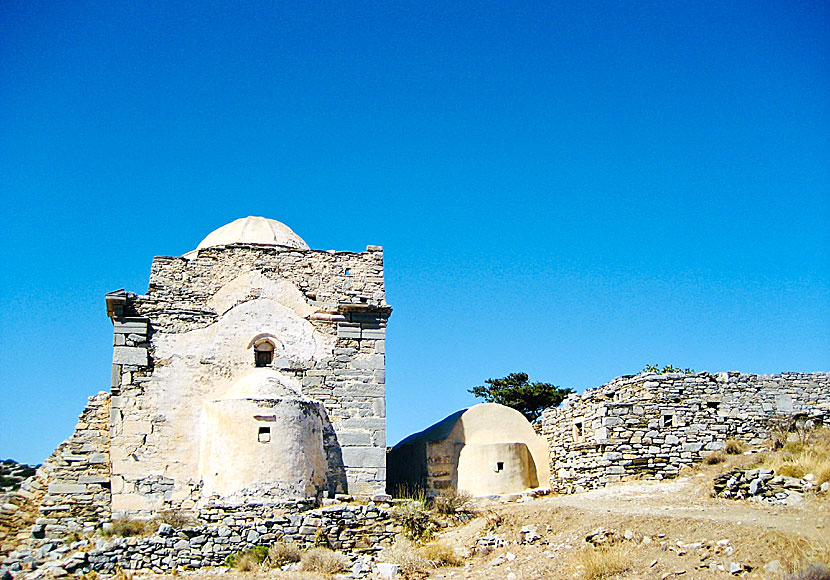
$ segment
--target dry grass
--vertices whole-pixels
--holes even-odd
[[[434,567],[443,567],[447,566],[454,567],[461,566],[464,561],[449,544],[440,541],[428,544],[422,547],[420,551],[424,558],[430,562]]]
[[[774,470],[776,474],[785,475],[793,477],[803,477],[808,474],[813,474],[816,478],[815,483],[819,484],[830,481],[830,428],[825,427],[811,431],[808,437],[789,441],[778,451],[762,454],[759,459],[763,466]]]
[[[349,561],[343,554],[323,547],[316,547],[303,552],[301,558],[301,567],[303,571],[316,572],[324,574],[334,574],[345,571],[348,567]]]
[[[738,455],[742,454],[747,451],[749,447],[745,442],[738,439],[731,438],[726,440],[723,450],[727,455]]]
[[[599,548],[588,547],[577,553],[576,560],[580,567],[580,577],[584,580],[597,580],[614,576],[627,570],[632,566],[631,545],[617,544],[611,546]]]
[[[799,572],[807,569],[810,565],[817,564],[830,565],[830,531],[825,531],[822,538],[815,540],[811,540],[806,538],[775,532],[771,535],[771,545],[774,549],[775,558],[779,561],[785,570],[796,577]]]
[[[296,545],[288,543],[275,543],[269,547],[267,557],[265,561],[269,566],[278,568],[288,563],[301,562],[302,552]]]
[[[462,490],[448,489],[432,499],[432,506],[439,514],[451,516],[460,513],[474,513],[474,499],[471,493]]]
[[[149,535],[153,533],[159,528],[159,521],[148,521],[130,518],[124,518],[112,521],[112,528],[103,532],[103,535],[108,536],[128,537]]]
[[[723,452],[717,451],[719,452],[714,452],[708,455],[703,459],[703,463],[707,465],[716,465],[722,463],[726,461],[726,457]]]
[[[415,543],[407,538],[399,536],[393,545],[385,548],[381,551],[378,557],[378,562],[385,562],[396,564],[400,567],[400,572],[404,577],[408,577],[425,572],[431,567],[430,561],[422,555],[417,548]]]

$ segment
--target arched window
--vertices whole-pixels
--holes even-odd
[[[270,366],[273,360],[274,346],[270,341],[264,340],[259,342],[254,346],[255,360],[255,367],[266,367]]]

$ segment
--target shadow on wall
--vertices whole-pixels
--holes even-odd
[[[323,443],[327,466],[325,486],[325,490],[328,497],[332,498],[337,494],[344,494],[348,492],[348,485],[346,471],[342,455],[342,450],[335,431],[326,411],[323,408]]]
[[[547,483],[549,475],[546,444],[535,432],[525,417],[514,409],[491,403],[484,403],[453,414],[425,430],[404,439],[389,452],[387,458],[388,480],[388,492],[395,495],[402,489],[424,489],[428,495],[436,495],[450,489],[467,491],[477,496],[520,492]]]

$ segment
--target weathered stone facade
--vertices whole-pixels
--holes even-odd
[[[681,466],[699,461],[709,453],[722,449],[727,439],[736,438],[758,445],[765,439],[772,419],[779,415],[806,414],[819,420],[830,415],[830,373],[786,373],[775,375],[742,374],[737,372],[707,373],[648,375],[622,377],[600,387],[569,396],[559,408],[549,408],[535,424],[537,431],[547,439],[550,455],[551,487],[560,492],[573,492],[600,486],[633,475],[661,478],[676,476]]]
[[[345,493],[371,495],[385,491],[385,324],[391,310],[385,303],[382,249],[371,245],[362,253],[321,251],[266,244],[234,243],[203,247],[181,257],[156,257],[153,262],[148,293],[140,296],[121,291],[107,295],[108,312],[114,325],[111,415],[112,515],[148,515],[172,508],[197,511],[208,502],[217,501],[217,488],[205,489],[205,480],[221,481],[222,470],[232,471],[262,461],[261,450],[296,438],[303,431],[299,426],[286,435],[280,414],[268,413],[268,408],[287,407],[286,392],[301,405],[300,399],[321,403],[323,464],[291,465],[289,459],[309,456],[311,449],[290,447],[271,468],[275,479],[234,493],[233,502],[281,498],[302,488],[306,495]],[[210,407],[232,396],[240,403],[260,405],[260,410],[225,431],[237,430],[239,439],[228,446],[235,454],[220,465],[199,460],[211,425],[205,417]],[[255,395],[240,391],[241,382],[256,390],[268,383],[281,394]],[[300,473],[322,477],[318,491],[296,482]],[[267,362],[258,360],[260,343],[268,345]],[[312,412],[306,403],[293,423]]]

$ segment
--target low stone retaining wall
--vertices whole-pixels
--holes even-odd
[[[736,438],[752,444],[760,444],[767,437],[770,421],[779,416],[808,415],[819,422],[830,415],[830,373],[785,373],[778,375],[759,375],[728,372],[713,374],[702,372],[660,375],[652,374],[622,377],[600,387],[569,396],[560,408],[547,409],[534,426],[549,443],[552,490],[568,493],[593,488],[634,475],[661,478],[676,476],[682,466],[699,461],[711,453],[723,448],[727,439]]]
[[[784,505],[794,505],[801,502],[804,494],[817,488],[812,481],[807,479],[777,475],[770,469],[735,469],[717,476],[714,481],[714,492],[720,497],[732,499],[746,499]],[[827,491],[829,485],[825,484],[820,491]]]
[[[44,541],[36,548],[11,552],[0,566],[0,578],[6,570],[14,577],[34,578],[44,575],[56,576],[94,571],[109,574],[118,570],[150,570],[158,573],[186,567],[222,566],[228,555],[260,545],[269,545],[279,541],[290,542],[303,549],[318,545],[344,552],[355,560],[362,554],[371,554],[393,541],[395,533],[388,508],[371,502],[365,505],[341,503],[302,512],[262,519],[240,510],[238,518],[225,514],[219,522],[176,529],[167,524],[161,524],[156,534],[150,537],[99,539],[92,544],[87,540],[67,545],[59,541]]]

